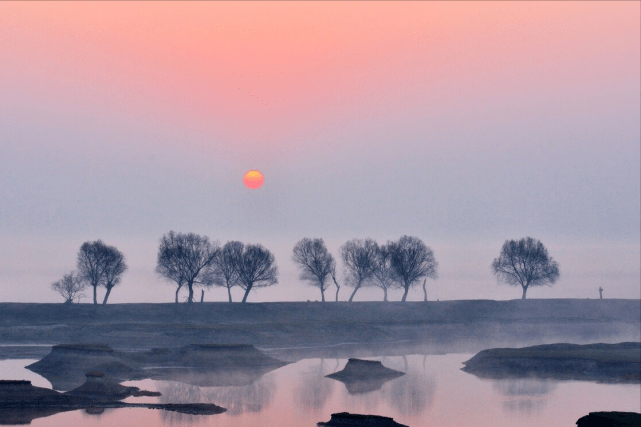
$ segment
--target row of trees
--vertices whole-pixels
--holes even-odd
[[[187,303],[194,302],[194,287],[222,286],[227,289],[229,302],[232,302],[231,288],[238,286],[245,291],[241,302],[246,302],[251,290],[278,284],[278,271],[273,254],[261,245],[230,241],[223,246],[207,237],[191,233],[178,233],[171,231],[161,238],[158,252],[156,272],[176,286],[175,299],[177,304],[180,290],[186,288],[188,292]],[[402,301],[406,301],[409,290],[422,282],[424,300],[427,301],[426,279],[437,279],[437,263],[432,250],[417,237],[403,236],[397,241],[389,241],[382,246],[372,239],[352,239],[340,247],[340,256],[343,266],[343,280],[345,285],[354,289],[349,298],[350,303],[360,288],[377,287],[383,291],[384,301],[388,301],[388,290],[403,289]],[[70,303],[83,296],[82,291],[91,285],[93,289],[93,302],[97,305],[97,288],[102,286],[107,290],[102,304],[106,304],[112,289],[118,284],[127,268],[123,254],[117,249],[98,240],[83,243],[78,253],[77,270],[64,275],[62,279],[50,285]],[[505,241],[499,257],[492,262],[492,271],[500,282],[522,287],[524,300],[529,287],[553,284],[559,277],[559,267],[539,240],[528,237],[523,239]],[[300,279],[320,289],[321,301],[325,302],[325,293],[332,284],[336,287],[335,298],[337,302],[340,288],[336,272],[336,262],[322,239],[303,238],[294,246],[292,259],[299,269]]]
[[[91,242],[84,242],[80,248],[77,258],[77,270],[64,275],[62,279],[51,284],[52,289],[62,295],[67,304],[86,296],[82,293],[86,287],[93,287],[93,302],[97,305],[97,287],[103,287],[107,289],[102,303],[106,304],[113,287],[120,283],[122,275],[127,269],[123,254],[115,247],[104,244],[101,240]]]
[[[216,241],[211,242],[207,236],[202,236],[192,233],[178,233],[171,231],[162,237],[159,248],[156,271],[164,278],[176,285],[175,303],[178,303],[178,293],[183,286],[187,287],[188,293],[187,303],[194,302],[194,285],[209,287],[214,285],[227,287],[229,302],[232,302],[231,287],[240,286],[244,291],[242,302],[246,302],[250,290],[274,285],[278,283],[278,271],[273,254],[261,245],[257,244],[246,244],[236,241],[231,241],[222,246]]]
[[[359,289],[366,286],[380,287],[384,293],[384,301],[388,301],[388,290],[392,288],[403,289],[402,301],[406,300],[409,290],[423,279],[424,299],[428,300],[425,285],[427,278],[437,279],[437,263],[432,250],[416,237],[402,236],[399,240],[382,245],[371,239],[353,239],[341,246],[340,251],[344,269],[344,280],[346,285],[354,288],[349,299],[350,303]],[[336,262],[325,246],[323,239],[304,238],[295,245],[292,258],[300,271],[300,279],[320,289],[322,302],[325,302],[325,292],[330,285],[330,277],[336,288],[336,302],[340,288],[336,276]]]

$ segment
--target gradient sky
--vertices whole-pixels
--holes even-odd
[[[319,299],[318,290],[300,282],[290,256],[294,244],[303,237],[322,237],[337,258],[339,246],[350,238],[372,237],[382,243],[405,234],[417,236],[433,249],[439,264],[439,279],[428,286],[429,299],[519,299],[521,290],[497,284],[489,268],[505,240],[531,236],[541,240],[561,266],[561,280],[551,287],[530,289],[531,298],[596,298],[602,285],[605,297],[640,298],[640,42],[640,2],[451,2],[180,2],[0,2],[0,301],[60,301],[48,285],[75,267],[76,254],[82,242],[99,238],[123,251],[130,267],[109,302],[172,302],[174,290],[154,273],[158,241],[169,230],[204,234],[213,239],[261,243],[276,254],[281,284],[250,295],[250,301]],[[254,167],[264,173],[265,185],[255,192],[243,187],[242,174]],[[381,290],[363,290],[355,299],[382,299]],[[225,290],[207,291],[206,301],[225,300]],[[423,299],[418,289],[408,299]]]

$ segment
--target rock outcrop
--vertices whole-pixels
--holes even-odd
[[[116,382],[149,378],[159,380],[173,380],[200,386],[233,386],[248,385],[264,374],[287,364],[264,354],[251,345],[230,345],[194,344],[175,349],[161,348],[138,352],[119,352],[104,344],[65,344],[54,346],[49,354],[39,361],[27,366],[28,369],[39,374],[51,382],[54,389],[65,391],[80,387],[85,380],[85,373],[92,371],[100,371]]]
[[[576,421],[577,427],[637,427],[641,426],[641,414],[630,412],[592,412]]]
[[[483,350],[464,363],[462,370],[480,377],[497,379],[515,377],[528,377],[573,380],[582,380],[615,383],[641,383],[641,343],[627,342],[616,344],[590,344],[586,345],[564,344],[543,345],[520,348],[503,348]]]
[[[388,368],[382,365],[381,361],[373,361],[350,358],[343,370],[326,376],[326,377],[338,380],[344,383],[347,389],[349,394],[362,394],[380,389],[384,383],[400,376],[405,375],[405,373]]]
[[[101,376],[94,373],[88,377],[87,383],[79,388],[67,393],[61,393],[54,390],[33,386],[30,381],[0,381],[0,425],[29,424],[33,419],[50,416],[60,412],[82,409],[87,409],[91,412],[98,413],[100,409],[109,408],[137,407],[153,409],[160,409],[198,415],[205,415],[218,414],[226,411],[226,409],[213,404],[165,404],[127,403],[118,401],[117,397],[123,398],[133,395],[129,389],[139,390],[134,387],[126,387],[103,380]]]
[[[331,415],[330,421],[317,423],[317,426],[322,427],[410,427],[396,422],[392,418],[375,415],[370,415],[352,414],[345,412],[341,413],[336,413]]]

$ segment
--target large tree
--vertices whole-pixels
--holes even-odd
[[[550,285],[556,282],[560,275],[558,263],[549,255],[547,250],[543,244],[538,240],[530,237],[526,237],[517,241],[513,240],[507,240],[503,245],[499,257],[493,260],[491,267],[494,274],[499,281],[514,286],[520,285],[522,288],[522,299],[526,299],[526,293],[529,287],[534,286]]]
[[[391,264],[397,278],[398,286],[405,290],[401,301],[406,301],[407,296],[409,289],[415,285],[422,278],[437,278],[437,268],[438,264],[434,256],[432,249],[424,244],[420,238],[404,235],[396,242],[392,242],[389,246],[391,254]]]
[[[212,266],[217,273],[217,278],[213,280],[214,284],[226,288],[228,292],[228,302],[232,302],[231,288],[240,284],[238,270],[238,264],[243,252],[244,244],[238,241],[228,241],[218,253]]]
[[[300,272],[299,278],[320,289],[323,303],[325,301],[324,291],[329,287],[329,280],[335,268],[335,263],[334,259],[325,246],[323,239],[317,239],[303,238],[294,246],[292,259],[299,268]]]
[[[372,266],[372,285],[382,289],[384,293],[384,301],[388,301],[388,290],[395,285],[397,276],[391,262],[392,253],[391,250],[391,243],[384,245],[376,245],[376,252]]]
[[[341,254],[345,275],[345,282],[348,286],[355,287],[349,299],[351,303],[356,293],[362,286],[366,285],[368,280],[372,277],[373,271],[373,265],[377,250],[377,246],[376,241],[369,239],[353,239],[345,243],[341,248]]]
[[[175,283],[177,287],[174,301],[178,303],[178,293],[183,286],[188,287],[188,303],[194,302],[193,289],[195,285],[210,286],[215,277],[209,273],[208,268],[213,262],[219,250],[219,242],[211,242],[207,236],[202,236],[192,233],[178,233],[171,231],[161,238],[158,254],[156,272],[166,279]]]
[[[106,294],[103,300],[103,304],[106,304],[112,288],[120,282],[122,274],[126,271],[127,267],[124,260],[124,255],[115,247],[104,244],[101,240],[91,242],[87,242],[83,243],[79,250],[77,264],[79,279],[84,283],[93,287],[93,298],[94,304],[97,304],[97,286],[104,286],[107,290]]]
[[[74,299],[79,299],[85,295],[82,292],[86,285],[83,281],[79,280],[75,272],[71,272],[64,275],[63,278],[51,284],[51,288],[58,293],[65,299],[65,303],[68,304],[73,303]]]
[[[242,302],[245,303],[249,294],[252,289],[257,288],[271,286],[277,284],[278,271],[273,254],[261,245],[257,244],[249,244],[244,247],[237,266],[238,268],[239,284],[245,291]]]

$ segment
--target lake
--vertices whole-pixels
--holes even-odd
[[[460,370],[463,362],[471,358],[473,354],[446,354],[373,357],[368,359],[381,361],[385,366],[408,373],[404,376],[386,382],[378,389],[368,391],[359,389],[349,392],[344,383],[323,377],[344,368],[347,359],[304,359],[269,372],[249,384],[219,387],[201,387],[174,381],[130,381],[123,384],[163,393],[161,397],[129,398],[128,402],[184,403],[189,402],[215,403],[228,409],[221,415],[201,416],[137,408],[109,409],[100,414],[90,414],[83,410],[61,413],[32,421],[32,426],[114,426],[151,427],[188,425],[226,427],[315,427],[317,422],[329,420],[332,413],[341,412],[384,415],[410,427],[433,426],[529,426],[572,427],[581,416],[596,411],[640,411],[641,391],[639,384],[602,384],[586,382],[526,379],[493,380],[481,379]],[[25,379],[40,387],[52,387],[46,379],[24,368],[36,360],[0,360],[0,379]]]

